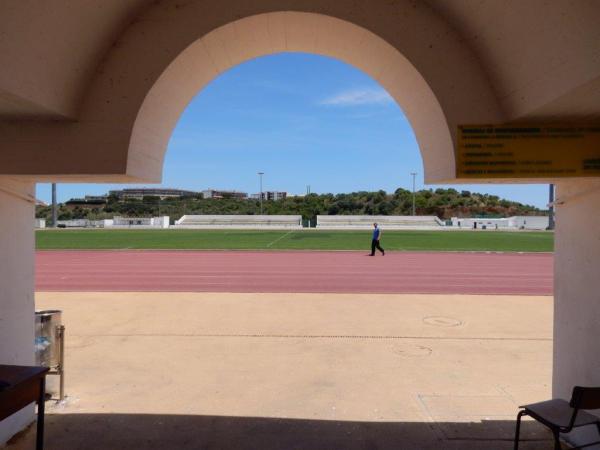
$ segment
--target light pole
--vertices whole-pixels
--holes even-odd
[[[259,177],[260,181],[260,213],[262,216],[263,212],[263,191],[262,178],[264,174],[264,172],[258,172]]]
[[[550,184],[549,187],[549,218],[548,229],[550,230],[554,230],[555,226],[554,213],[554,199],[555,195],[554,190],[554,184]]]
[[[411,172],[413,184],[412,185],[412,215],[414,216],[416,215],[415,200],[415,178],[417,174],[418,173],[412,172]]]
[[[57,219],[58,215],[57,206],[57,196],[56,183],[52,183],[52,210],[51,208],[52,214],[52,227],[55,228],[57,227]]]

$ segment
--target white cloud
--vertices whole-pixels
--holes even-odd
[[[321,105],[340,106],[380,105],[388,104],[394,102],[393,98],[383,89],[366,88],[343,91],[319,102]]]

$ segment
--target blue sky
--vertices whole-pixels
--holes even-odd
[[[263,185],[265,190],[280,190],[292,193],[304,193],[308,184],[315,193],[333,193],[383,189],[391,193],[398,187],[411,188],[411,172],[417,172],[417,189],[423,188],[423,166],[417,143],[410,125],[400,109],[378,83],[362,72],[342,62],[326,57],[295,53],[284,53],[256,59],[235,67],[218,77],[197,94],[183,113],[170,140],[165,160],[162,186],[198,190],[209,188],[232,189],[253,193],[259,190],[258,171],[264,172]],[[495,194],[510,199],[542,207],[547,204],[547,185],[462,185],[455,188]],[[59,202],[88,194],[100,194],[112,189],[133,185],[81,184],[59,184],[58,189]],[[47,202],[51,200],[49,184],[38,184],[37,197]]]

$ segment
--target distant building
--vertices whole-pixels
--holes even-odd
[[[263,200],[279,200],[287,198],[287,192],[273,191],[266,191],[262,192],[262,196]],[[252,194],[251,198],[254,199],[260,199],[261,195],[260,193],[256,193],[258,194]]]
[[[92,202],[96,201],[97,202],[102,202],[106,203],[108,195],[86,195],[85,197],[85,201]]]
[[[162,200],[169,198],[175,198],[190,197],[198,195],[198,192],[177,189],[161,188],[130,188],[126,189],[109,191],[109,196],[116,196],[121,201],[131,199],[142,200],[146,197],[158,197]]]
[[[248,198],[248,194],[245,192],[241,192],[233,190],[222,190],[209,189],[202,191],[203,199],[222,199],[227,198],[244,199]]]
[[[75,198],[68,200],[63,205],[69,209],[81,208],[79,209],[92,209],[99,208],[105,205],[107,202],[106,196],[87,196],[84,198]]]

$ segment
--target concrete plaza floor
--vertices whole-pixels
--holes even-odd
[[[511,449],[517,405],[550,398],[552,335],[552,297],[524,296],[310,294],[138,293],[52,293],[36,293],[37,309],[61,309],[66,327],[66,401],[59,404],[48,403],[46,449],[426,449]],[[549,435],[533,422],[525,424],[523,449],[550,449]],[[30,429],[7,447],[11,450],[33,448],[34,431]]]

